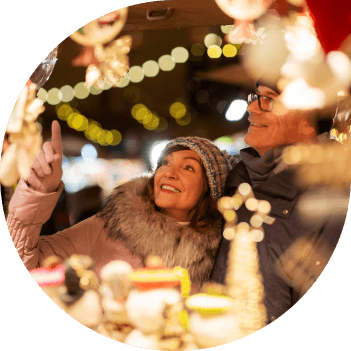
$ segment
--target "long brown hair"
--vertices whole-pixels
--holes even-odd
[[[202,229],[206,227],[211,226],[222,217],[217,208],[217,203],[212,197],[208,180],[205,169],[200,158],[201,169],[202,167],[203,187],[203,191],[197,205],[196,210],[190,221],[190,226],[194,229],[201,232]],[[155,174],[162,163],[162,160],[168,155],[174,152],[184,150],[191,150],[187,147],[178,145],[174,145],[169,148],[161,154],[156,169],[154,173],[148,182],[146,187],[144,196],[146,196],[155,207],[156,210],[160,211],[160,210],[155,203],[154,196],[154,178]]]

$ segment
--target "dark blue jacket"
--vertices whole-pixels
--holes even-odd
[[[260,200],[268,200],[272,207],[270,216],[276,219],[272,225],[263,224],[265,235],[263,240],[257,244],[261,272],[264,281],[265,295],[265,301],[269,322],[273,321],[284,313],[302,297],[301,291],[306,291],[315,280],[322,270],[335,247],[340,236],[346,216],[346,212],[339,215],[321,219],[313,224],[302,221],[297,206],[300,196],[308,189],[301,189],[294,185],[294,175],[291,171],[286,169],[263,182],[253,189],[255,197]],[[313,244],[313,250],[308,258],[298,263],[300,268],[294,272],[287,270],[282,272],[284,279],[277,273],[276,266],[284,269],[284,261],[281,260],[282,254],[286,252],[296,240],[301,237],[306,238]],[[251,183],[245,164],[241,161],[230,173],[227,179],[225,195],[232,196],[241,183]],[[227,258],[230,245],[229,241],[223,238],[212,275],[212,280],[224,285],[227,266]],[[249,222],[253,213],[242,206],[237,212],[239,222]],[[244,151],[258,155],[254,149],[248,148]]]

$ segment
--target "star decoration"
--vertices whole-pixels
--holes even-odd
[[[239,226],[245,225],[250,233],[253,240],[257,242],[262,241],[264,234],[262,223],[271,224],[274,222],[274,218],[269,216],[271,206],[269,202],[264,200],[257,200],[254,195],[251,186],[247,183],[241,183],[236,192],[232,197],[226,196],[223,197],[218,200],[218,209],[222,214],[226,222],[223,234],[227,240],[232,240]],[[250,223],[241,223],[237,224],[237,216],[236,212],[243,204],[249,210],[253,212],[253,215],[250,220]]]

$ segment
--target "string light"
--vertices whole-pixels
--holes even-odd
[[[64,102],[70,102],[74,97],[74,92],[73,88],[69,85],[64,85],[66,86],[61,87],[60,91],[62,95],[61,101],[62,100]]]
[[[237,55],[238,50],[235,45],[231,44],[225,44],[223,48],[223,55],[226,57],[233,57]]]
[[[57,88],[53,88],[49,90],[47,96],[47,103],[49,103],[51,105],[56,105],[61,102],[62,96],[62,95],[61,91]]]
[[[143,67],[138,66],[134,66],[132,67],[131,67],[128,73],[129,78],[131,82],[136,83],[137,83],[141,82],[144,78],[144,72],[142,68]]]
[[[186,107],[183,103],[179,102],[174,102],[170,107],[170,113],[173,118],[178,119],[184,117],[187,111]]]
[[[159,72],[159,66],[157,62],[153,60],[147,60],[142,66],[142,68],[146,77],[155,77]]]
[[[216,45],[212,45],[208,47],[207,52],[208,56],[211,58],[219,58],[222,54],[222,50],[220,46]]]
[[[222,39],[217,35],[213,33],[210,33],[206,35],[204,41],[205,46],[208,48],[213,45],[221,46],[222,44]]]
[[[84,132],[84,134],[87,139],[100,144],[100,145],[105,146],[109,145],[114,146],[120,143],[122,139],[121,133],[115,129],[108,131],[110,130],[103,129],[100,123],[92,119],[89,120],[76,109],[71,107],[68,103],[62,103],[56,106],[56,113],[59,119],[66,121],[68,126],[73,129],[77,131]]]
[[[173,70],[176,64],[175,61],[172,56],[168,55],[164,55],[159,58],[158,63],[161,70],[165,71],[169,71]]]

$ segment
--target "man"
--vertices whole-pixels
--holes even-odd
[[[337,221],[331,216],[318,222],[311,223],[301,218],[298,205],[302,194],[306,193],[307,189],[303,189],[295,184],[293,171],[282,162],[282,152],[287,145],[305,142],[320,142],[323,137],[328,139],[328,134],[318,135],[309,111],[287,111],[279,101],[279,93],[275,86],[269,86],[261,80],[257,84],[256,94],[250,94],[248,100],[249,104],[248,108],[250,125],[244,141],[252,147],[241,150],[242,161],[228,174],[225,195],[230,196],[234,195],[239,185],[243,183],[248,183],[252,186],[255,197],[259,200],[267,200],[271,205],[270,217],[273,223],[263,223],[264,239],[257,244],[260,266],[265,292],[265,304],[268,316],[268,322],[275,320],[295,304],[316,279],[325,265],[337,243],[342,230],[346,214],[342,213]],[[223,239],[212,275],[212,280],[222,284],[226,283],[227,260],[230,247],[230,241]],[[238,222],[249,222],[254,213],[243,206],[237,210]],[[296,261],[293,270],[290,262],[283,258],[289,249],[292,253],[292,257]],[[311,250],[309,255],[303,256],[301,248],[307,249],[307,244]],[[299,248],[295,243],[300,243]]]

